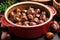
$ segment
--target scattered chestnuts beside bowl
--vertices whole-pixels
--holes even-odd
[[[58,22],[54,20],[53,22],[52,20],[51,29],[53,32],[57,32],[57,31],[60,27],[59,23]]]

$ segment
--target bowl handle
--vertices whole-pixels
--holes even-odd
[[[5,25],[7,27],[11,27],[12,25],[7,22],[4,16],[3,18],[2,16],[1,20],[3,25]]]
[[[49,7],[53,14],[54,17],[57,13],[56,9],[52,6],[46,5]]]

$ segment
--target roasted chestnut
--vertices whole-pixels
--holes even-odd
[[[14,19],[16,17],[20,17],[20,15],[16,14],[14,14]]]
[[[38,18],[34,18],[34,20],[33,21],[37,23],[39,23],[39,19]]]
[[[26,15],[24,15],[20,17],[22,18],[20,19],[28,20],[28,19]]]
[[[40,14],[36,14],[36,17],[40,18]]]
[[[36,14],[36,13],[33,7],[32,9],[31,6],[28,10],[28,14]]]
[[[11,36],[9,36],[11,35],[6,32],[2,32],[1,39],[2,40],[9,40]]]
[[[21,16],[22,14],[19,12],[16,13]]]
[[[15,21],[20,21],[22,20],[18,17],[15,17]]]
[[[28,17],[30,19],[34,19],[33,15],[29,14]]]
[[[57,32],[57,31],[59,28],[60,27],[57,21],[53,21],[51,25],[51,29],[55,32]]]
[[[13,12],[12,12],[8,14],[10,15],[8,16],[13,17],[15,13]]]
[[[24,24],[24,25],[29,26],[29,21],[25,21]]]
[[[23,13],[27,13],[27,10],[23,9],[22,11]]]
[[[47,31],[46,36],[48,39],[52,39],[54,36],[55,35],[51,32],[48,32]]]
[[[16,22],[17,25],[22,25],[22,22]]]
[[[45,21],[41,20],[38,22],[42,23]]]
[[[36,13],[40,13],[42,11],[39,9],[35,9]]]
[[[46,21],[47,20],[46,15],[44,15],[40,18],[42,18],[42,20]]]
[[[18,8],[16,8],[16,12],[20,12],[22,11]]]
[[[32,25],[30,26],[35,25],[37,24],[34,22],[30,22],[29,25]]]
[[[43,10],[41,14],[43,15],[46,15],[46,12],[44,11]]]
[[[22,13],[22,16],[26,16],[26,13]]]

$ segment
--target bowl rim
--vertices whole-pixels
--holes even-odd
[[[8,8],[5,12],[4,16],[5,16],[6,21],[15,27],[15,26],[20,27],[30,28],[31,27],[36,27],[44,25],[51,21],[53,17],[53,15],[49,7],[41,3],[34,2],[28,1],[24,2],[21,2],[14,4]],[[8,19],[7,16],[7,12],[13,7],[18,5],[25,4],[25,3],[29,3],[33,4],[40,5],[44,7],[50,12],[50,16],[48,20],[45,22],[41,24],[30,26],[19,25],[15,24]]]
[[[57,5],[60,6],[60,3],[59,3],[55,0],[52,1]]]

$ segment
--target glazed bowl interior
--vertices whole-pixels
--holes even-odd
[[[35,27],[43,25],[49,22],[49,20],[50,22],[52,18],[52,14],[48,7],[43,4],[38,3],[34,2],[20,2],[22,3],[17,3],[9,7],[5,12],[5,18],[7,21],[9,23],[15,26],[22,27],[28,27],[28,26],[19,25],[15,24],[8,19],[8,17],[9,13],[16,9],[16,8],[20,8],[21,10],[24,9],[28,9],[30,7],[34,8],[38,8],[42,10],[45,10],[46,11],[49,18],[46,22],[43,23],[38,25],[30,26],[29,27]]]

